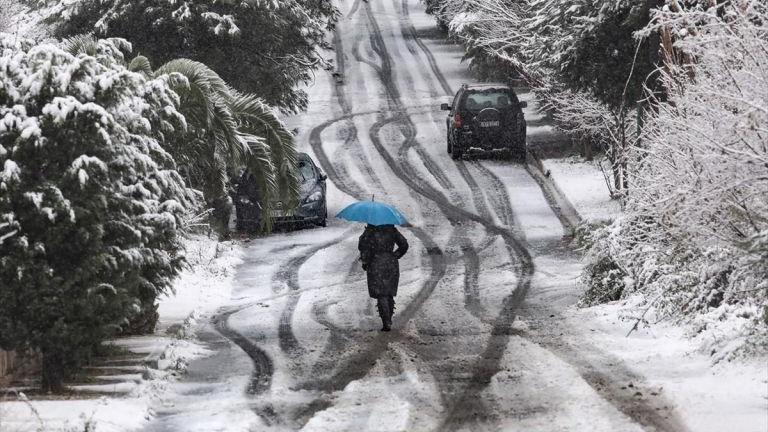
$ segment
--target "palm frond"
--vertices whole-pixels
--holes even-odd
[[[182,98],[181,111],[188,119],[189,123],[205,129],[209,129],[216,115],[215,104],[225,98],[228,90],[226,83],[216,73],[203,63],[187,59],[175,59],[159,67],[154,73],[155,78],[164,75],[179,74],[187,78],[188,87],[184,88],[177,86],[173,88]]]
[[[190,169],[202,174],[205,182],[205,174],[213,171],[205,161],[196,161],[193,155],[215,154],[220,169],[234,171],[238,168],[246,168],[256,181],[262,193],[264,214],[269,214],[272,200],[279,198],[293,205],[298,204],[299,184],[296,171],[297,157],[292,135],[280,120],[270,106],[254,95],[242,94],[232,89],[212,70],[202,63],[186,59],[178,59],[167,63],[156,70],[153,75],[157,77],[165,75],[179,74],[185,77],[187,82],[174,88],[181,98],[180,110],[199,138],[184,144],[189,147],[177,149],[190,164]],[[205,190],[207,195],[226,195],[225,187],[212,177]],[[272,222],[265,218],[268,230]]]
[[[163,75],[173,73],[179,73],[185,76],[189,79],[191,85],[193,83],[201,88],[205,93],[219,97],[226,97],[229,92],[229,87],[219,75],[205,64],[191,60],[182,58],[169,61],[155,71],[155,76]]]
[[[90,34],[81,34],[64,39],[60,44],[61,48],[72,55],[85,54],[92,56],[96,56],[99,49],[99,43],[97,38]]]
[[[130,71],[140,73],[146,76],[152,76],[153,73],[150,62],[148,58],[143,56],[137,56],[129,63],[128,68]]]
[[[297,156],[293,136],[275,114],[271,107],[254,95],[244,94],[232,91],[231,107],[235,117],[239,122],[240,130],[256,135],[264,137],[270,150],[272,162],[276,170],[278,192],[293,204],[297,204],[299,193],[298,180],[296,172]]]

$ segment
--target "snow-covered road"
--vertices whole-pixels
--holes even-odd
[[[414,224],[403,231],[412,247],[401,263],[401,281],[393,332],[381,334],[372,299],[368,298],[356,247],[362,227],[334,221],[326,228],[275,235],[248,243],[231,302],[199,335],[217,355],[193,362],[173,396],[158,403],[156,417],[148,431],[285,431],[484,431],[686,431],[665,397],[644,387],[644,381],[622,362],[589,343],[589,330],[565,324],[560,312],[576,301],[580,263],[565,241],[562,222],[525,166],[502,161],[453,161],[445,151],[445,115],[439,108],[462,82],[471,82],[459,48],[440,39],[418,0],[341,1],[342,14],[334,40],[337,68],[344,78],[343,86],[323,71],[310,88],[310,111],[289,120],[290,127],[299,128],[299,148],[310,153],[329,177],[329,214],[356,200],[375,198],[398,206]],[[532,95],[522,92],[531,141],[557,138],[536,112]]]

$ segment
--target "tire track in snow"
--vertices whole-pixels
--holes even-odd
[[[367,347],[353,354],[350,359],[343,362],[344,363],[334,375],[329,378],[311,381],[304,384],[303,388],[326,390],[333,390],[344,387],[353,380],[361,378],[368,374],[376,361],[387,348],[389,342],[395,336],[391,334],[380,334],[371,341]],[[414,298],[395,316],[394,323],[396,327],[404,326],[432,293],[446,272],[446,262],[441,250],[425,231],[416,227],[410,227],[410,229],[426,248],[426,253],[429,257],[431,271],[427,280]],[[337,122],[347,120],[359,115],[382,113],[382,111],[373,111],[368,113],[356,114],[348,114],[336,119],[330,120],[314,128],[310,134],[310,144],[320,164],[339,190],[359,200],[366,199],[364,191],[354,180],[349,177],[347,172],[338,168],[337,164],[329,159],[323,147],[322,136],[323,131]],[[343,92],[337,93],[342,109],[349,106]],[[337,55],[343,55],[340,38],[336,38]],[[368,165],[367,171],[373,172],[369,162],[365,159],[362,163]]]
[[[454,97],[454,92],[444,75],[440,69],[434,56],[418,35],[410,17],[410,12],[408,2],[408,0],[402,0],[401,6],[401,10],[404,16],[401,21],[401,25],[404,29],[403,33],[409,35],[410,39],[414,41],[425,55],[432,71],[434,75],[437,79],[446,95],[450,97]]]
[[[465,308],[476,318],[481,322],[485,322],[485,311],[481,304],[479,290],[480,259],[478,252],[464,229],[460,228],[456,221],[451,221],[456,227],[447,244],[459,243],[459,248],[461,252],[461,260],[465,266],[464,283],[464,296]],[[433,177],[438,180],[439,185],[450,193],[451,197],[450,201],[461,207],[465,207],[464,199],[458,192],[455,186],[448,178],[444,172],[426,152],[418,142],[415,136],[408,136],[398,151],[398,158],[403,166],[409,167],[408,154],[409,149],[415,149],[422,162]],[[485,217],[491,217],[482,195],[471,194],[476,209]],[[491,245],[494,239],[487,236],[479,249],[484,250]],[[401,128],[400,133],[415,133],[415,124],[412,128]],[[438,94],[430,82],[431,94],[434,98]],[[413,175],[417,175],[415,170],[411,170]],[[378,72],[385,73],[385,69]],[[415,50],[410,51],[415,55]]]
[[[469,166],[475,169],[485,178],[487,182],[493,185],[493,193],[488,195],[493,204],[496,209],[496,213],[500,219],[502,223],[518,233],[522,237],[523,233],[514,211],[511,205],[511,200],[505,185],[497,176],[481,163],[477,162],[469,163],[465,165],[465,161],[457,161],[462,165]]]
[[[386,125],[392,123],[401,123],[400,131],[406,139],[398,151],[398,158],[403,167],[409,170],[408,174],[414,178],[420,178],[419,174],[411,166],[408,160],[408,151],[413,148],[428,171],[441,187],[451,193],[451,201],[457,203],[460,207],[464,207],[464,203],[453,184],[416,138],[416,125],[401,108],[402,118],[385,120],[374,125],[370,132],[378,138],[378,132]],[[464,284],[466,309],[474,316],[482,321],[484,320],[483,311],[479,297],[479,285],[480,261],[477,251],[471,241],[457,228],[451,240],[458,240],[462,254],[465,267],[465,275]],[[380,56],[382,66],[376,69],[387,92],[395,107],[402,108],[403,104],[400,98],[400,92],[395,82],[392,66],[392,59],[381,34],[381,30],[372,12],[370,5],[366,5],[366,13],[373,31],[371,38],[374,51]],[[436,68],[435,60],[430,53],[429,57],[431,66],[441,81],[444,90],[451,91],[444,77]],[[477,209],[487,217],[487,209],[484,199],[473,194],[473,198]],[[460,225],[458,220],[449,218],[453,226]],[[381,153],[383,146],[379,145],[377,149]],[[414,35],[416,30],[410,26]],[[436,92],[432,91],[432,95],[436,97]],[[402,27],[404,21],[400,20]],[[426,46],[421,45],[426,51]]]
[[[503,300],[500,314],[492,322],[491,337],[479,363],[472,373],[472,378],[458,401],[452,405],[449,416],[442,426],[451,427],[463,424],[471,418],[477,419],[479,413],[491,413],[480,398],[480,394],[489,383],[492,376],[499,371],[502,357],[507,345],[516,309],[520,306],[528,291],[534,271],[533,261],[525,245],[506,229],[497,226],[491,221],[453,205],[441,193],[408,172],[408,164],[401,165],[391,156],[378,138],[378,133],[383,126],[391,122],[401,122],[406,140],[415,140],[415,125],[408,115],[404,114],[379,122],[370,129],[371,140],[392,171],[415,191],[431,200],[440,207],[449,219],[453,216],[457,220],[468,220],[481,224],[487,231],[502,236],[512,257],[516,257],[515,266],[518,276],[517,286],[514,291]],[[395,102],[395,106],[400,106],[399,95],[391,69],[391,58],[387,50],[370,6],[366,4],[366,12],[376,33],[372,36],[376,41],[374,47],[382,56],[382,80]]]
[[[488,232],[501,236],[504,240],[511,257],[515,259],[514,266],[519,279],[514,291],[503,299],[500,312],[495,319],[490,321],[491,325],[490,339],[471,375],[472,376],[463,393],[450,409],[451,414],[447,419],[443,426],[447,428],[463,424],[470,419],[477,420],[491,413],[479,396],[490,382],[492,376],[501,370],[500,364],[511,334],[511,325],[516,315],[516,311],[524,299],[531,285],[531,281],[534,271],[533,261],[525,245],[505,228],[496,225],[480,216],[458,207],[447,200],[439,191],[435,190],[428,184],[423,184],[407,173],[386,150],[377,135],[380,128],[388,122],[401,121],[398,117],[377,123],[371,130],[371,139],[393,172],[415,191],[432,201],[450,218],[462,221],[472,221],[484,226]]]
[[[470,240],[464,236],[460,237],[462,256],[466,270],[464,281],[465,301],[465,307],[471,314],[482,322],[486,322],[486,311],[480,300],[479,284],[480,262],[478,251],[472,245]],[[453,97],[453,90],[440,70],[433,55],[417,35],[410,18],[407,0],[402,0],[401,9],[403,17],[400,21],[401,30],[402,34],[414,42],[426,57],[432,73],[440,84],[445,95]],[[470,187],[471,195],[475,207],[482,217],[490,220],[492,217],[483,194],[477,184],[463,165],[463,161],[455,161],[460,174],[465,182]],[[478,248],[483,251],[493,243],[494,238],[486,233],[483,245]],[[436,99],[439,95],[432,84],[432,80],[427,75],[426,79],[430,87],[431,96]],[[410,54],[417,55],[417,50],[407,43]]]
[[[397,335],[393,333],[380,333],[364,348],[345,359],[340,361],[341,365],[333,376],[317,380],[312,380],[300,386],[301,388],[331,391],[342,389],[350,382],[364,377],[369,373],[375,362],[387,348],[390,342],[397,339]],[[431,270],[429,276],[414,298],[409,301],[394,318],[394,326],[402,328],[412,318],[424,302],[431,295],[438,283],[444,276],[446,269],[446,262],[442,252],[438,246],[425,231],[417,227],[408,227],[426,248],[425,252],[429,257]],[[324,151],[321,137],[323,131],[333,124],[341,120],[337,119],[325,122],[313,129],[310,135],[311,145],[321,165],[331,179],[341,191],[357,199],[367,199],[360,195],[362,189],[351,179],[338,178],[338,172],[328,158]]]
[[[328,309],[341,301],[337,300],[328,301],[313,304],[312,309],[312,313],[315,320],[329,330],[330,334],[322,353],[318,360],[312,367],[312,375],[317,376],[334,367],[337,360],[333,354],[343,352],[348,343],[349,337],[349,332],[345,329],[338,326],[328,318]]]
[[[338,304],[342,299],[338,298],[335,299],[326,299],[312,305],[312,313],[314,320],[330,331],[329,337],[322,352],[313,366],[312,371],[312,376],[318,376],[333,368],[337,362],[338,356],[346,350],[351,339],[356,331],[338,326],[328,316],[328,309]],[[361,267],[360,259],[353,259],[344,281],[345,287],[365,279],[365,274]],[[367,306],[365,312],[370,311]]]
[[[280,318],[278,330],[279,344],[282,351],[290,358],[294,360],[303,355],[306,354],[306,350],[300,345],[294,334],[292,326],[293,317],[294,313],[302,294],[301,288],[299,282],[299,271],[303,265],[319,252],[334,246],[342,242],[350,231],[349,230],[338,238],[312,247],[304,253],[289,260],[282,269],[273,276],[273,285],[280,283],[286,283],[291,294],[284,308]]]
[[[378,176],[373,169],[366,153],[360,148],[359,143],[359,133],[354,121],[354,117],[350,117],[346,123],[346,136],[344,142],[340,148],[347,152],[356,156],[361,163],[357,167],[366,175],[375,188],[381,190],[385,190]],[[334,45],[336,53],[336,59],[338,70],[344,77],[346,70],[346,61],[343,44],[338,29],[334,33]],[[342,114],[346,116],[352,114],[352,108],[348,100],[345,89],[343,85],[334,85],[334,96],[342,110]],[[339,175],[345,178],[351,178],[344,164],[337,163],[336,168],[340,171]],[[359,46],[361,39],[355,42],[353,49],[353,55],[358,61],[362,61],[359,51]],[[338,161],[342,160],[343,155],[336,153],[333,160]],[[358,196],[363,196],[362,191]]]
[[[378,74],[395,111],[401,114],[408,127],[400,129],[407,138],[406,145],[401,147],[399,153],[401,160],[407,161],[407,152],[411,147],[416,151],[425,167],[442,188],[450,191],[454,189],[454,185],[431,157],[415,139],[416,129],[415,125],[406,113],[399,89],[395,83],[394,75],[395,73],[392,67],[392,59],[381,34],[381,30],[373,14],[370,4],[366,2],[365,9],[369,23],[372,29],[371,42],[374,52],[381,58],[381,67],[374,67]]]
[[[656,405],[638,402],[634,395],[628,396],[628,392],[617,391],[622,388],[616,382],[640,381],[638,377],[625,367],[615,367],[620,363],[604,354],[591,362],[584,359],[584,355],[578,353],[573,349],[567,349],[565,344],[551,342],[542,344],[574,367],[586,382],[604,398],[637,423],[652,430],[673,432],[687,430],[677,416],[667,408],[673,405],[660,400]],[[525,167],[529,174],[539,185],[548,204],[566,230],[572,230],[578,214],[572,207],[563,206],[562,202],[569,203],[557,189],[546,184],[546,180],[535,172],[536,168],[527,163]],[[486,167],[479,163],[473,165],[492,184],[501,197],[496,203],[497,212],[502,218],[502,222],[514,229],[520,226],[516,220],[506,188],[499,178]],[[402,10],[409,24],[405,26],[412,38],[426,55],[433,72],[448,96],[453,96],[453,90],[439,69],[434,57],[418,36],[409,18],[408,0],[402,0]],[[458,404],[467,408],[457,411],[453,410],[453,418],[443,423],[452,430],[466,422],[459,417],[470,415],[476,422],[477,414],[483,410],[474,404],[476,391],[469,391]],[[471,175],[463,169],[464,161],[457,161],[460,171],[471,187]],[[479,373],[477,376],[490,381],[493,375]],[[602,372],[602,370],[614,370],[613,376]],[[593,362],[602,363],[602,367],[596,367]]]
[[[264,393],[271,387],[272,377],[274,373],[274,367],[272,361],[268,355],[252,341],[235,330],[229,324],[229,319],[232,315],[241,311],[249,307],[248,305],[229,310],[225,310],[212,318],[212,322],[216,331],[239,347],[250,357],[254,367],[246,392],[251,395],[259,395]]]
[[[346,16],[349,20],[350,19],[356,14],[359,9],[360,4],[362,0],[355,0],[350,10],[347,14]]]

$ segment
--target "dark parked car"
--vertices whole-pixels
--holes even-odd
[[[284,200],[278,199],[272,202],[272,220],[275,225],[306,224],[315,224],[321,226],[326,226],[327,216],[326,189],[326,177],[317,166],[308,154],[301,152],[298,156],[297,166],[300,185],[299,205],[294,208],[289,208]],[[236,212],[236,226],[238,231],[252,232],[258,231],[264,216],[262,211],[261,198],[257,184],[251,175],[246,171],[241,176],[236,185],[234,201]]]
[[[473,152],[499,152],[512,157],[517,160],[524,160],[526,155],[526,123],[522,109],[527,106],[527,102],[521,102],[510,86],[489,84],[479,85],[470,85],[464,84],[455,96],[452,104],[442,104],[441,109],[449,112],[446,122],[447,128],[447,151],[455,159],[459,159],[462,155]]]

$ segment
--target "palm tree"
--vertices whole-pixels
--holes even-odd
[[[168,150],[183,169],[192,186],[201,188],[207,207],[214,209],[212,220],[214,227],[221,237],[227,235],[230,210],[228,195],[229,177],[241,169],[247,169],[256,181],[262,191],[264,215],[270,215],[270,203],[277,197],[291,205],[297,205],[299,192],[296,174],[296,151],[292,135],[278,118],[272,108],[255,95],[242,93],[232,88],[214,71],[202,63],[186,59],[172,60],[153,71],[147,58],[139,55],[127,65],[128,69],[152,78],[167,76],[170,86],[180,97],[179,111],[186,117],[188,129],[183,139],[168,144]],[[89,34],[65,39],[60,46],[74,55],[81,53],[96,55],[99,48],[96,38]],[[265,229],[271,228],[270,218],[265,216]],[[125,47],[130,51],[130,45],[126,43]]]
[[[172,152],[179,162],[188,169],[195,183],[201,185],[207,203],[214,208],[214,216],[218,223],[220,233],[226,232],[229,213],[227,203],[227,187],[229,174],[243,167],[253,175],[261,189],[265,214],[269,214],[271,201],[278,196],[292,204],[298,203],[298,181],[295,173],[296,151],[292,136],[268,105],[255,95],[241,93],[231,88],[212,70],[202,63],[186,59],[176,59],[165,64],[153,72],[152,77],[179,74],[186,78],[186,83],[177,83],[172,87],[181,97],[180,110],[190,125],[190,139]],[[146,59],[136,58],[130,65],[144,68],[148,63]],[[264,218],[268,229],[270,218]]]

